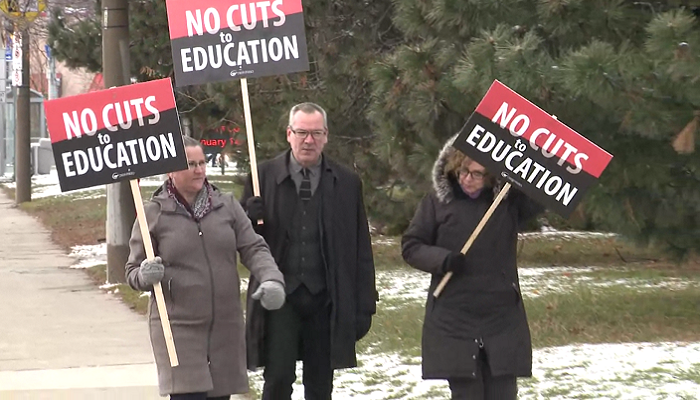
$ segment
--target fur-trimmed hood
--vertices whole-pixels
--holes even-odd
[[[436,160],[433,167],[432,174],[433,188],[440,202],[445,203],[450,203],[455,197],[455,184],[454,177],[450,177],[446,169],[449,158],[458,150],[452,146],[452,145],[459,134],[455,134],[445,143]]]
[[[452,145],[459,135],[459,132],[448,139],[439,154],[433,166],[432,175],[433,188],[439,201],[446,204],[450,203],[456,196],[455,190],[461,190],[455,176],[450,174],[446,169],[450,159],[458,150]],[[503,184],[500,179],[496,179],[493,189],[494,195],[498,194]]]

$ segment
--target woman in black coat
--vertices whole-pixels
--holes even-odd
[[[467,253],[463,256],[460,251],[492,203],[498,190],[495,179],[486,169],[451,146],[453,138],[443,149],[433,168],[433,191],[423,198],[409,227],[402,238],[402,255],[406,262],[413,267],[432,274],[426,307],[422,341],[423,379],[448,379],[453,399],[517,399],[516,377],[531,377],[532,351],[529,329],[520,291],[516,260],[518,230],[529,219],[542,211],[541,207],[519,192],[512,190],[497,208]],[[438,298],[433,297],[434,290],[447,272],[454,274]]]

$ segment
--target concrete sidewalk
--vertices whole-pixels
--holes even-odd
[[[100,290],[88,279],[84,271],[68,268],[74,261],[51,242],[49,234],[38,221],[15,208],[12,200],[0,192],[0,399],[163,399],[158,396],[156,372],[144,317],[133,312],[115,297]]]

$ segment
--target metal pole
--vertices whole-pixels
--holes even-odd
[[[6,165],[6,140],[7,134],[6,130],[7,125],[5,115],[6,115],[7,101],[7,94],[6,90],[7,82],[7,63],[4,56],[0,62],[0,137],[0,180],[4,176]],[[3,44],[5,47],[6,43]]]
[[[106,223],[107,257],[107,281],[111,283],[125,282],[125,266],[129,253],[129,248],[128,244],[136,214],[129,181],[107,185],[107,216]],[[128,17],[128,0],[102,0],[102,23],[103,27],[102,42],[102,59],[104,83],[106,88],[130,84],[130,63],[128,50],[129,42]]]
[[[29,31],[25,25],[20,27],[22,42],[21,46],[22,50],[21,62],[22,68],[22,82],[17,88],[17,95],[15,104],[16,116],[15,159],[15,172],[16,180],[15,203],[18,204],[25,202],[31,201],[31,170],[30,111],[30,61]]]

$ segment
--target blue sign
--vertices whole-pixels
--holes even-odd
[[[5,61],[12,61],[13,58],[12,53],[12,40],[10,36],[8,35],[6,40],[5,49]]]

